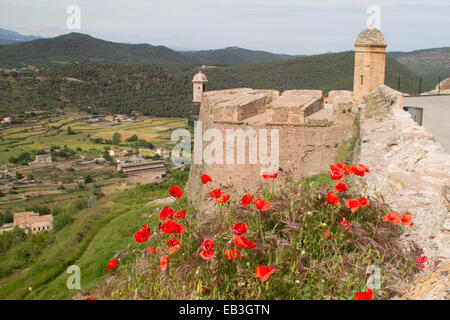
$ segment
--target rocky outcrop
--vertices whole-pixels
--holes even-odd
[[[427,256],[429,261],[423,272],[430,272],[449,261],[450,257],[450,229],[449,206],[447,196],[450,183],[450,156],[426,129],[413,121],[410,114],[402,109],[402,94],[385,86],[380,86],[364,99],[365,104],[361,105],[361,143],[360,162],[369,166],[372,173],[367,178],[369,196],[381,195],[393,210],[403,213],[407,212],[412,215],[414,225],[411,230],[406,231],[403,236],[404,242],[413,241],[423,249],[423,255]]]

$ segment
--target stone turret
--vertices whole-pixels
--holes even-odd
[[[355,62],[354,75],[353,98],[353,105],[356,109],[360,105],[364,96],[374,90],[380,85],[383,85],[385,80],[385,65],[386,49],[387,45],[383,35],[378,29],[366,29],[359,34],[354,45],[355,47]]]
[[[206,92],[207,83],[208,81],[205,75],[200,71],[194,76],[194,77],[192,81],[193,85],[193,102],[196,103],[201,103],[203,97],[203,93]]]

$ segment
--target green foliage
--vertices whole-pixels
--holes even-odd
[[[116,132],[116,133],[113,134],[112,139],[112,143],[116,145],[119,145],[121,140],[121,134]]]
[[[133,135],[125,140],[127,142],[134,142],[138,141],[138,136],[135,134],[133,134]]]
[[[170,65],[164,69],[148,65],[126,64],[84,63],[62,65],[37,71],[22,71],[13,81],[9,75],[0,77],[0,112],[6,114],[14,110],[54,110],[72,108],[81,111],[103,113],[129,113],[136,111],[146,115],[193,118],[198,114],[198,106],[192,103],[192,78],[197,69],[195,65]],[[290,89],[322,89],[326,95],[330,90],[339,89],[353,90],[354,52],[344,52],[291,59],[282,61],[235,66],[221,66],[205,71],[209,81],[209,90],[243,87],[262,88],[271,88],[283,91]],[[416,74],[392,58],[387,58],[386,75],[386,84],[395,89],[399,76],[402,80],[402,92],[417,93],[419,80]],[[426,81],[422,81],[422,90],[432,89]],[[64,101],[70,100],[70,106]],[[66,99],[60,99],[63,94]]]

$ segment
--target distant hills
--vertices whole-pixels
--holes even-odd
[[[30,41],[35,40],[40,38],[39,36],[27,35],[23,35],[17,32],[11,30],[0,28],[0,44],[7,44],[17,42]]]
[[[305,56],[297,56],[278,54],[262,51],[257,51],[233,47],[222,49],[198,51],[175,51],[164,46],[155,46],[148,44],[131,44],[117,43],[98,39],[88,35],[79,33],[72,33],[53,38],[35,40],[26,42],[10,43],[14,39],[26,37],[12,31],[0,29],[9,36],[8,45],[0,45],[0,67],[10,68],[31,65],[38,67],[49,67],[62,64],[76,62],[132,63],[141,64],[151,64],[157,66],[166,66],[175,64],[194,65],[213,65],[218,66],[231,65],[235,66],[271,62],[279,62]],[[390,52],[387,56],[395,59],[435,85],[438,81],[439,74],[443,78],[450,77],[450,48],[437,48],[407,52]],[[26,39],[33,39],[32,35]]]
[[[91,62],[135,63],[161,65],[175,63],[185,63],[189,60],[184,56],[164,46],[154,46],[147,44],[127,44],[117,43],[101,40],[85,34],[77,33],[71,33],[69,34],[49,39],[40,39],[28,42],[15,43],[7,45],[0,46],[0,66],[5,67],[19,67],[27,64],[39,67],[48,67],[63,63],[80,62],[84,61]]]
[[[326,95],[332,89],[353,89],[354,51],[297,57],[243,49],[234,47],[216,50],[179,52],[163,46],[154,46],[147,44],[128,44],[109,42],[79,33],[73,33],[50,39],[43,39],[0,45],[0,116],[27,110],[47,110],[71,108],[94,113],[124,113],[135,111],[150,115],[188,117],[197,115],[198,107],[192,104],[192,77],[202,64],[215,66],[204,70],[208,78],[210,90],[243,87],[261,88],[282,90],[293,89],[322,89]],[[419,77],[415,70],[422,75],[422,92],[431,90],[436,81],[432,78],[448,68],[448,48],[415,51],[411,53],[396,52],[387,54],[386,85],[411,94],[418,94]],[[36,66],[40,70],[20,69],[28,65]],[[8,69],[19,67],[16,72],[1,71],[2,67]]]
[[[388,53],[388,56],[392,57],[418,74],[433,84],[437,84],[440,75],[441,79],[442,80],[450,77],[450,46],[441,48],[418,50],[410,52],[394,52]]]
[[[179,52],[191,60],[202,64],[223,65],[239,65],[257,63],[278,61],[290,59],[300,56],[296,56],[281,54],[275,54],[263,51],[257,51],[239,48],[240,47],[230,47],[223,49],[197,51]]]
[[[10,115],[19,112],[35,110],[48,110],[67,109],[97,113],[129,113],[137,111],[143,114],[156,116],[195,117],[198,112],[198,106],[192,104],[192,76],[200,68],[196,64],[169,65],[165,67],[158,67],[148,64],[106,63],[100,62],[61,64],[48,69],[35,70],[25,70],[18,72],[0,72],[0,116]],[[209,79],[209,90],[243,87],[284,90],[291,89],[322,89],[326,95],[329,90],[338,89],[352,90],[353,84],[354,52],[347,52],[304,57],[281,61],[233,66],[221,66],[203,70]],[[387,58],[386,84],[397,89],[398,77],[401,77],[401,91],[417,94],[419,76],[392,58]],[[431,86],[424,81],[421,90],[430,90]]]

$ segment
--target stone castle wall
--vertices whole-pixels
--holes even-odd
[[[427,256],[433,266],[449,260],[450,256],[450,156],[426,129],[413,121],[411,115],[403,109],[403,98],[400,93],[385,86],[380,86],[366,97],[361,108],[361,152],[359,161],[370,167],[371,173],[367,178],[369,188],[368,195],[375,196],[380,193],[393,210],[401,214],[407,212],[411,214],[414,224],[410,232],[405,232],[404,242],[414,241],[424,250],[423,255]]]
[[[204,194],[221,183],[225,185],[232,184],[237,190],[238,195],[245,192],[255,192],[259,183],[263,181],[261,170],[270,166],[261,164],[259,160],[255,163],[249,163],[249,140],[247,137],[244,151],[246,160],[244,164],[236,164],[237,155],[243,153],[237,149],[237,139],[235,143],[234,164],[226,164],[226,146],[225,139],[227,130],[243,130],[244,132],[256,134],[256,145],[259,145],[260,133],[261,128],[267,130],[267,148],[269,155],[272,145],[270,134],[272,128],[279,131],[279,167],[284,171],[292,171],[294,177],[298,178],[326,171],[335,160],[339,147],[350,138],[353,128],[353,121],[350,113],[340,115],[337,123],[331,120],[309,121],[305,115],[303,119],[292,117],[278,121],[266,121],[276,119],[267,116],[267,112],[286,111],[282,108],[270,109],[271,104],[280,96],[276,90],[233,89],[228,91],[223,97],[227,97],[230,92],[239,96],[233,97],[233,103],[226,101],[219,92],[210,92],[204,95],[200,109],[198,120],[202,122],[202,133],[211,128],[219,130],[224,138],[222,151],[224,164],[192,164],[188,183],[186,189],[191,202],[195,203],[201,198],[199,194]],[[323,110],[323,97],[317,97],[317,91],[315,97],[306,92],[305,103],[299,110],[306,106],[305,110]],[[200,177],[203,173],[211,176],[214,182],[206,187],[201,186]],[[235,115],[246,114],[238,109],[248,109],[253,111],[246,113],[252,116],[244,119]],[[212,142],[203,142],[203,150]],[[243,102],[240,107],[235,105],[234,101]],[[344,101],[351,104],[351,97]],[[265,99],[259,96],[261,94],[266,95]],[[249,98],[254,94],[254,99]],[[259,110],[255,114],[254,110]]]

